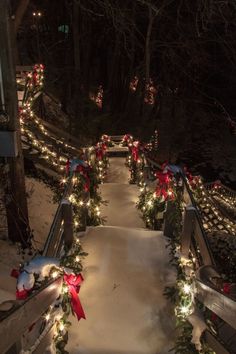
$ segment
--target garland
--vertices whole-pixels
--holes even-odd
[[[204,229],[208,232],[220,231],[225,232],[228,234],[232,234],[236,236],[236,228],[235,223],[225,216],[222,213],[212,200],[209,197],[208,193],[204,187],[202,180],[200,176],[194,176],[194,177],[189,174],[188,179],[189,185],[197,202],[199,209],[199,211],[202,216]]]
[[[173,201],[174,212],[169,217],[169,221],[173,229],[173,235],[169,242],[170,257],[171,257],[170,263],[176,268],[176,282],[174,286],[165,288],[164,295],[171,300],[171,301],[175,306],[175,311],[177,334],[174,348],[172,350],[176,354],[216,354],[204,343],[202,343],[202,338],[194,337],[194,328],[189,321],[189,317],[195,309],[196,305],[194,298],[194,279],[196,267],[195,262],[195,258],[190,254],[189,259],[181,257],[180,250],[180,240],[182,229],[182,221],[183,203],[181,190],[176,185],[175,198]]]
[[[40,133],[51,138],[57,144],[61,144],[66,148],[74,149],[78,155],[77,150],[60,140],[49,136],[49,133],[37,119],[32,110],[33,101],[37,92],[42,88],[43,82],[43,71],[44,69],[42,65],[36,65],[33,72],[27,76],[25,95],[23,105],[20,111],[21,130],[24,137],[31,146],[31,149],[35,149],[39,151],[51,167],[55,167],[61,172],[65,171],[65,177],[62,178],[60,185],[63,187],[72,177],[73,187],[73,191],[69,198],[72,203],[75,217],[73,223],[75,233],[81,231],[88,225],[98,225],[104,222],[100,215],[100,206],[103,202],[98,190],[98,184],[102,182],[105,176],[108,165],[108,159],[106,153],[107,146],[110,144],[108,136],[104,135],[96,147],[90,148],[86,161],[82,159],[82,154],[79,158],[73,159],[67,159],[68,153],[64,154],[58,154],[58,150],[48,146],[44,141],[39,139],[32,129],[35,125],[40,130]],[[18,299],[24,299],[35,290],[39,288],[50,279],[63,275],[63,284],[61,294],[55,303],[51,305],[44,315],[44,319],[40,333],[44,333],[52,324],[55,328],[54,343],[57,353],[63,354],[68,352],[64,349],[68,339],[69,314],[72,313],[76,315],[78,319],[85,318],[85,316],[77,295],[79,291],[83,278],[81,274],[82,268],[81,259],[87,255],[82,249],[79,239],[76,238],[71,249],[64,249],[64,254],[60,260],[56,259],[47,259],[44,257],[38,257],[22,267],[19,272],[13,269],[12,275],[18,277],[17,290],[16,294]],[[57,188],[57,200],[62,192],[62,188]],[[47,176],[40,174],[39,178],[47,181]],[[50,268],[50,272],[45,270]],[[41,336],[37,339],[40,340]]]
[[[81,305],[77,294],[78,294],[83,278],[81,274],[82,268],[81,260],[88,255],[83,250],[78,238],[76,238],[70,250],[64,249],[64,254],[60,260],[46,257],[38,257],[25,264],[20,270],[19,272],[15,270],[12,271],[12,276],[17,277],[17,291],[16,293],[17,299],[24,300],[36,290],[37,290],[51,279],[55,279],[60,276],[63,276],[63,282],[59,298],[55,301],[43,315],[43,319],[39,334],[38,342],[43,338],[43,334],[54,326],[54,334],[53,339],[57,354],[65,354],[69,353],[65,349],[68,339],[68,329],[70,325],[68,318],[70,314],[76,315],[77,319],[85,318],[85,315]],[[32,348],[28,349],[25,353],[32,353],[35,348],[35,344]],[[29,329],[29,333],[35,324],[34,322]]]
[[[142,186],[144,182],[144,176],[143,172],[145,163],[144,162],[144,149],[140,142],[138,141],[131,141],[129,138],[127,145],[128,143],[129,152],[126,159],[126,166],[129,168],[130,174],[129,184],[137,184],[140,186]]]
[[[139,199],[137,203],[137,207],[142,213],[142,218],[145,223],[147,228],[155,229],[156,230],[161,229],[162,224],[165,210],[166,210],[167,201],[171,201],[175,198],[175,194],[173,186],[175,182],[174,183],[173,175],[168,171],[164,171],[158,172],[155,175],[157,182],[156,188],[154,192],[147,189],[146,186],[140,188],[141,193]]]

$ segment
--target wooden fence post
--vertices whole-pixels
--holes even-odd
[[[181,238],[181,251],[184,256],[188,258],[191,241],[191,237],[195,226],[196,217],[195,215],[196,209],[191,205],[192,206],[187,206],[185,210],[184,217],[183,228]]]
[[[72,205],[67,199],[63,199],[62,202],[62,218],[64,222],[64,241],[66,246],[71,247],[71,246],[73,242],[73,216]]]
[[[164,213],[164,226],[163,230],[164,236],[169,237],[167,238],[172,238],[173,234],[173,232],[175,225],[174,226],[171,220],[171,215],[175,212],[174,203],[170,201],[168,201],[167,204],[166,209]]]

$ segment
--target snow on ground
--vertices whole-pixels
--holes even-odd
[[[26,184],[27,192],[29,196],[28,201],[28,206],[30,225],[33,232],[37,248],[42,249],[48,235],[54,216],[56,212],[57,206],[53,201],[53,193],[51,189],[42,182],[31,178],[26,178]]]
[[[30,225],[34,232],[34,238],[35,240],[34,245],[41,250],[47,237],[57,206],[57,205],[52,202],[53,192],[43,183],[31,178],[26,178],[26,186],[28,197],[28,206]],[[0,240],[0,303],[10,299],[15,299],[15,292],[16,280],[10,276],[11,270],[14,268],[18,269],[20,263],[24,262],[21,255],[18,254],[18,247],[10,242],[9,240]],[[26,259],[29,258],[26,254]]]
[[[166,246],[166,239],[160,231],[154,231],[146,230],[135,208],[135,202],[137,198],[138,189],[132,185],[128,185],[128,173],[124,165],[124,159],[117,159],[110,159],[111,165],[107,180],[112,182],[101,186],[102,197],[110,201],[109,205],[103,208],[103,214],[108,216],[107,226],[103,226],[89,229],[83,240],[83,247],[89,254],[84,263],[84,273],[85,280],[81,288],[80,296],[87,318],[79,322],[72,316],[72,325],[69,331],[69,343],[67,348],[71,354],[165,354],[173,346],[174,332],[174,322],[169,304],[163,296],[164,287],[174,280],[174,273],[168,262],[169,258]],[[118,184],[114,183],[117,177]]]
[[[128,168],[125,167],[125,158],[123,157],[110,157],[109,160],[110,167],[105,181],[107,183],[115,183],[128,184],[129,178],[129,172]]]

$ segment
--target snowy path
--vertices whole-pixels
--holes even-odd
[[[142,222],[135,207],[138,191],[136,186],[128,184],[128,171],[124,166],[124,159],[112,157],[110,171],[106,183],[100,187],[103,198],[109,200],[108,206],[103,208],[103,215],[107,216],[107,226],[103,227],[89,228],[83,242],[84,248],[89,254],[84,263],[84,273],[85,280],[80,292],[80,298],[84,307],[87,317],[86,321],[82,320],[78,323],[74,317],[70,318],[73,324],[69,330],[69,343],[66,349],[72,354],[166,354],[173,345],[172,341],[174,333],[173,324],[170,313],[169,305],[162,295],[165,284],[173,279],[173,272],[168,263],[168,255],[165,247],[166,241],[161,232],[145,230]]]

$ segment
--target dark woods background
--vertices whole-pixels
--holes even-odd
[[[112,134],[131,133],[143,140],[148,140],[157,127],[159,134],[159,161],[169,160],[186,163],[210,179],[219,177],[232,185],[236,174],[236,132],[234,120],[236,116],[236,2],[231,0],[104,0],[28,0],[12,2],[14,12],[20,5],[26,8],[16,33],[17,39],[17,62],[24,65],[41,62],[46,66],[45,92],[61,104],[62,111],[68,115],[68,130],[82,139],[95,140],[103,133]],[[145,86],[151,82],[154,87],[154,103],[147,102]],[[102,107],[98,107],[92,99],[103,88]],[[130,84],[136,75],[139,80],[134,90],[130,90]]]

